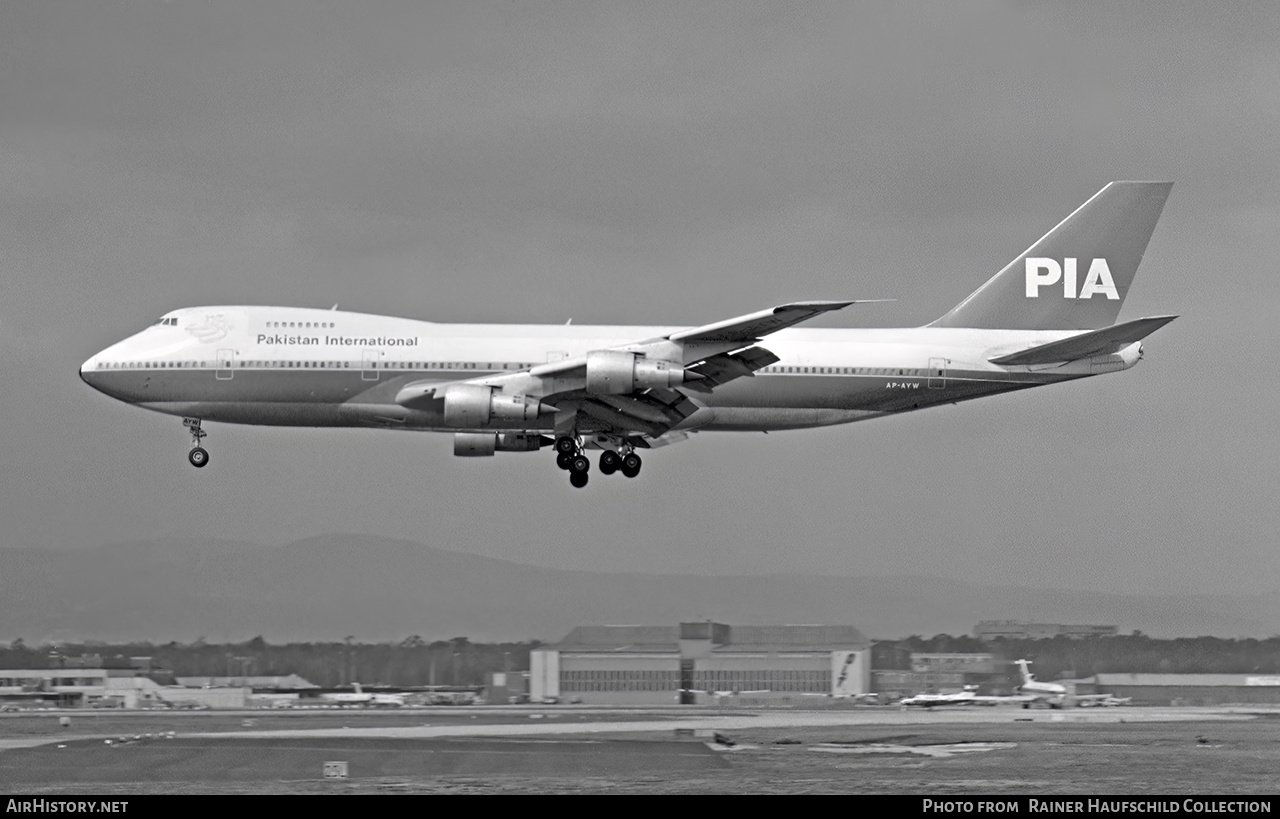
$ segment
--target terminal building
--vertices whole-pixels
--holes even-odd
[[[816,697],[841,698],[867,694],[870,688],[870,642],[853,626],[807,625],[749,626],[704,621],[668,626],[591,626],[575,628],[563,641],[532,651],[528,694],[534,703],[550,700],[596,704],[639,704],[814,703]]]
[[[0,669],[0,702],[17,707],[118,707],[122,708],[175,707],[221,707],[226,708],[245,707],[249,688],[203,689],[164,685],[134,669],[76,667],[49,669]]]

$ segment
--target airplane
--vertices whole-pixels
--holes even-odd
[[[1033,696],[1016,694],[1011,696],[989,695],[980,695],[976,693],[977,686],[965,685],[963,691],[943,694],[920,694],[900,700],[897,704],[905,706],[920,706],[928,708],[951,705],[983,705],[990,706],[1004,704],[1021,704],[1025,706],[1034,700]]]
[[[950,705],[970,705],[975,704],[976,694],[972,691],[967,690],[948,694],[934,694],[924,693],[901,699],[898,704],[904,706],[919,706],[929,708]]]
[[[810,329],[794,325],[869,300],[798,301],[698,327],[446,324],[333,310],[260,306],[191,307],[170,311],[149,327],[89,357],[79,376],[96,390],[124,402],[182,418],[192,440],[188,461],[200,469],[210,462],[202,421],[302,427],[361,427],[453,433],[456,456],[491,456],[496,452],[536,451],[550,444],[574,487],[587,486],[591,450],[599,450],[599,472],[635,478],[642,469],[641,453],[703,432],[784,430],[833,426],[1129,369],[1144,357],[1142,340],[1177,316],[1159,315],[1115,323],[1173,183],[1166,182],[1111,182],[949,312],[926,326],[901,329]]]
[[[406,702],[404,695],[399,694],[369,693],[363,692],[361,683],[353,683],[354,693],[341,692],[322,694],[320,698],[328,702],[346,705],[395,707],[405,706]]]
[[[367,705],[373,702],[373,694],[364,693],[360,683],[353,683],[354,693],[337,692],[320,694],[320,699],[326,702],[344,705]]]
[[[681,688],[676,690],[680,693],[687,693],[700,694],[714,697],[718,701],[727,698],[733,698],[738,696],[765,693],[770,693],[771,689],[740,690],[742,689],[719,690],[711,689],[691,689]]]
[[[1119,697],[1109,694],[1096,694],[1094,695],[1076,695],[1073,699],[1075,703],[1078,707],[1113,707],[1131,704],[1132,697]]]
[[[1020,658],[1013,663],[1019,666],[1022,683],[1014,689],[1019,695],[1030,695],[1032,699],[1024,704],[1024,708],[1030,708],[1034,702],[1041,701],[1053,708],[1061,708],[1067,697],[1066,687],[1061,684],[1036,681],[1028,669],[1030,661]]]

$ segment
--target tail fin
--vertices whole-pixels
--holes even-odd
[[[1085,330],[1110,326],[1116,319],[1173,183],[1116,181],[1110,183],[948,313],[928,326],[1031,330],[1044,329]]]
[[[1034,682],[1034,678],[1030,673],[1028,669],[1030,662],[1024,659],[1014,660],[1015,664],[1019,666],[1022,683],[1024,685]]]

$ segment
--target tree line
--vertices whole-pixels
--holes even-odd
[[[241,643],[206,643],[202,638],[190,643],[61,643],[29,647],[20,638],[0,650],[0,668],[39,668],[76,667],[86,655],[108,666],[128,666],[130,657],[149,657],[153,668],[171,672],[174,677],[217,676],[281,676],[295,674],[325,689],[347,686],[357,682],[369,686],[411,687],[420,686],[477,686],[485,684],[487,673],[528,670],[530,651],[540,645],[539,641],[512,643],[473,643],[465,637],[428,642],[416,634],[396,643],[362,643],[349,636],[341,641],[270,645],[260,636]]]
[[[1197,637],[1157,639],[1136,631],[1129,635],[1095,636],[1074,639],[1063,636],[1035,639],[996,638],[986,641],[967,636],[954,637],[943,633],[928,639],[918,635],[891,643],[903,652],[954,653],[990,653],[1003,660],[1028,659],[1034,662],[1033,671],[1038,679],[1085,678],[1100,673],[1191,673],[1280,675],[1280,635],[1264,639],[1243,638]]]
[[[103,665],[127,665],[130,657],[150,657],[154,668],[171,671],[173,676],[281,676],[295,674],[323,688],[336,688],[357,682],[371,686],[411,687],[435,685],[482,686],[490,672],[529,670],[529,655],[541,642],[472,643],[466,636],[430,642],[415,634],[397,643],[361,643],[351,637],[331,642],[269,644],[260,636],[241,643],[206,643],[202,638],[190,643],[63,643],[29,646],[19,638],[0,650],[0,669],[74,667],[82,657],[101,658]],[[990,653],[1003,660],[1029,659],[1039,679],[1082,678],[1099,673],[1220,673],[1280,675],[1280,636],[1265,639],[1208,637],[1157,639],[1135,631],[1132,635],[1106,637],[979,640],[969,636],[938,635],[877,642],[873,650],[873,669],[910,668],[910,653]]]

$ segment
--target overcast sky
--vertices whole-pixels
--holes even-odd
[[[701,573],[921,574],[1033,586],[1150,592],[1280,591],[1280,450],[1276,436],[1280,218],[1280,5],[1268,2],[987,3],[215,2],[27,2],[0,4],[0,340],[6,376],[0,398],[0,546],[72,548],[189,534],[273,544],[321,533],[356,531],[414,539],[434,546],[554,567]],[[192,470],[181,420],[117,403],[79,381],[79,363],[174,308],[218,303],[331,307],[439,321],[698,325],[795,299],[895,298],[822,319],[817,326],[918,326],[939,317],[1111,179],[1169,179],[1176,183],[1120,317],[1181,314],[1146,342],[1146,360],[1129,372],[842,427],[771,434],[706,433],[649,455],[636,481],[594,475],[586,490],[574,490],[547,452],[458,460],[448,435],[207,425],[211,466]]]

